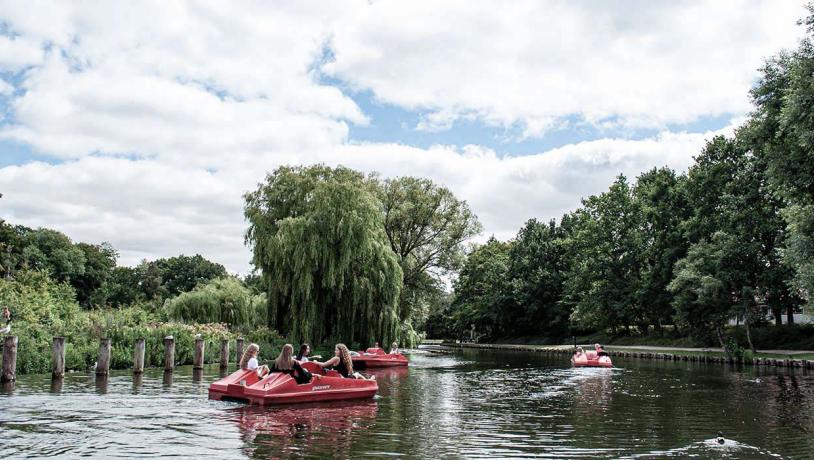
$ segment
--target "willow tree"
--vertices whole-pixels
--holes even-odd
[[[279,167],[254,192],[245,194],[245,215],[250,224],[246,234],[246,241],[253,251],[253,262],[262,272],[262,279],[268,294],[268,325],[293,341],[308,340],[319,343],[329,339],[351,342],[369,343],[376,340],[386,343],[398,339],[398,301],[402,285],[402,273],[397,257],[390,248],[384,230],[381,205],[371,192],[370,182],[360,173],[343,167],[333,168],[322,165],[306,167]]]

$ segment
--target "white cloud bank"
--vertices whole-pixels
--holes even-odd
[[[526,136],[537,136],[571,116],[596,124],[658,127],[724,114],[742,114],[749,110],[747,91],[763,58],[793,44],[800,30],[792,26],[803,10],[800,2],[617,3],[587,8],[568,2],[455,3],[405,2],[296,3],[289,5],[156,2],[83,4],[0,1],[0,18],[7,33],[0,37],[0,70],[17,76],[1,91],[8,96],[8,122],[0,126],[0,140],[25,143],[39,153],[63,161],[57,164],[33,163],[0,168],[1,216],[14,223],[58,228],[80,241],[109,241],[122,251],[122,262],[132,264],[143,258],[199,252],[234,271],[247,272],[249,256],[243,245],[242,193],[253,188],[266,172],[281,164],[337,163],[383,174],[429,176],[469,201],[490,234],[510,238],[528,217],[554,218],[578,205],[581,197],[604,190],[618,172],[633,176],[656,165],[685,169],[710,133],[664,133],[646,140],[606,139],[576,144],[526,157],[502,157],[482,145],[444,146],[420,149],[398,144],[360,144],[348,140],[348,125],[370,122],[346,91],[321,81],[325,74],[355,89],[371,91],[380,101],[424,112],[420,129],[445,131],[463,116],[497,126],[518,126]]]

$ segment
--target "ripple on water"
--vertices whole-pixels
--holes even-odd
[[[378,378],[380,393],[374,401],[290,407],[262,408],[207,400],[207,385],[218,376],[215,368],[196,379],[189,368],[179,368],[169,380],[159,371],[149,371],[137,384],[126,371],[101,382],[86,374],[68,374],[61,388],[51,386],[48,376],[22,376],[12,395],[0,396],[0,425],[5,453],[10,457],[129,457],[164,456],[228,458],[309,457],[384,457],[404,455],[413,457],[528,458],[653,458],[676,457],[719,458],[805,458],[814,448],[810,435],[814,430],[814,380],[809,373],[731,371],[725,368],[662,363],[650,367],[644,362],[618,360],[614,369],[572,369],[561,359],[526,353],[469,352],[445,355],[432,353],[411,356],[411,368],[371,370]],[[730,439],[722,447],[709,438],[720,430]]]

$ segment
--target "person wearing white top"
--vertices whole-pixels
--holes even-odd
[[[269,373],[269,369],[266,365],[260,366],[257,357],[259,353],[259,347],[256,343],[251,343],[241,358],[240,365],[241,369],[248,370],[252,370],[256,372],[258,377],[262,378]]]

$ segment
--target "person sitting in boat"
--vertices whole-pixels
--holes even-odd
[[[311,356],[310,354],[311,352],[310,345],[306,343],[303,343],[300,348],[298,353],[295,358],[300,364],[302,364],[314,359],[321,359],[321,356],[317,355]]]
[[[329,369],[333,369],[340,373],[343,377],[347,378],[366,379],[363,375],[353,370],[353,364],[349,350],[345,345],[340,343],[335,346],[335,356],[331,358],[323,363],[315,361],[313,362],[315,363],[323,368]],[[376,377],[370,377],[370,380],[374,380]]]
[[[244,370],[254,370],[259,378],[265,377],[270,371],[267,365],[259,366],[257,357],[260,349],[256,343],[251,343],[244,353],[240,361],[240,368]]]
[[[389,354],[398,354],[399,352],[398,347],[398,343],[394,341],[391,345],[391,348]]]
[[[576,359],[580,359],[585,356],[585,353],[583,348],[581,347],[577,347],[574,354],[574,358]]]
[[[608,356],[610,355],[604,350],[604,346],[600,345],[599,343],[595,344],[595,349],[597,357]]]
[[[280,354],[271,365],[270,372],[278,372],[285,373],[292,376],[296,380],[298,384],[303,384],[311,382],[312,374],[302,368],[299,362],[293,358],[293,346],[290,344],[285,344],[282,349]]]

